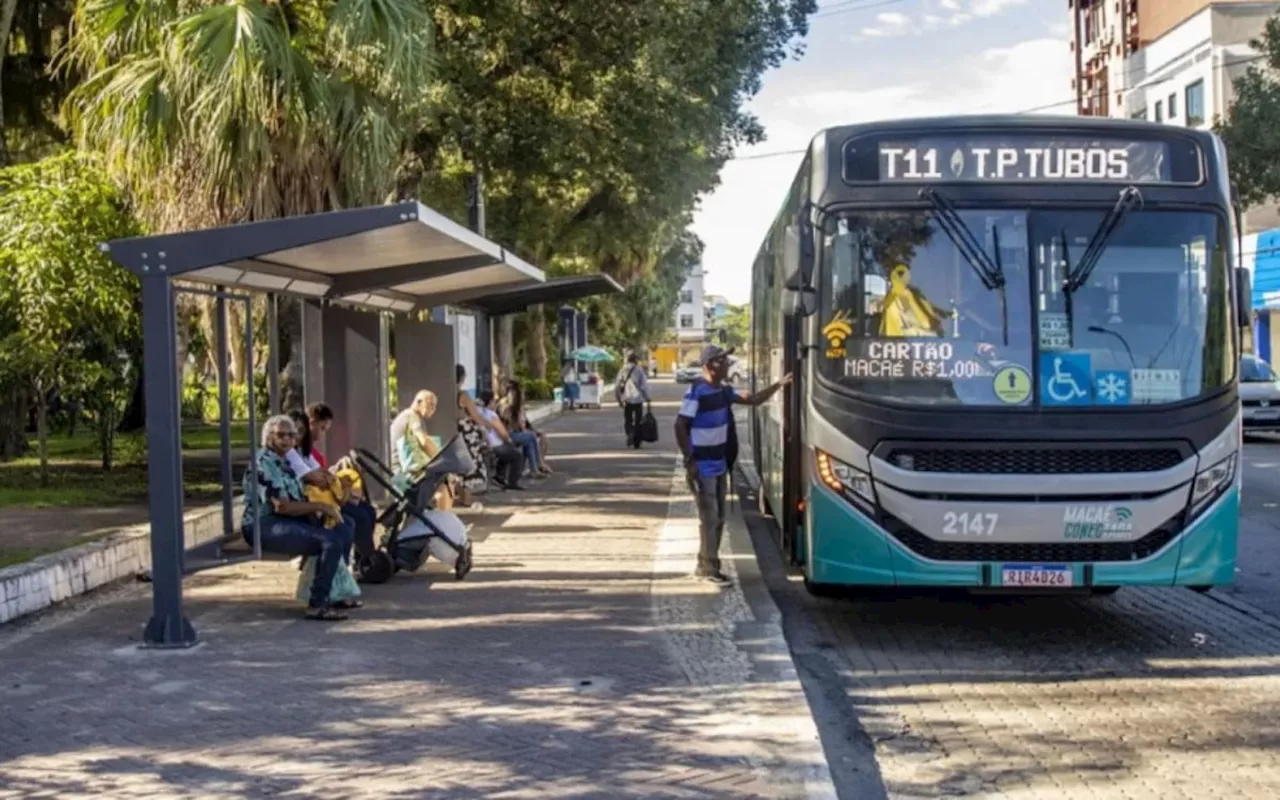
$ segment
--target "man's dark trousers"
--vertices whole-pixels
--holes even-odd
[[[639,435],[644,412],[644,404],[626,402],[624,406],[624,425],[628,445],[638,448],[640,444]]]

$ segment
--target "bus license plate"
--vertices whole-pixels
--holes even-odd
[[[1070,567],[1063,565],[1015,564],[1002,567],[1001,583],[1005,586],[1044,587],[1071,587],[1073,583],[1073,573]]]

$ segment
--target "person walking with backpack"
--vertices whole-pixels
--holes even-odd
[[[696,499],[700,526],[700,546],[695,577],[724,587],[732,583],[722,572],[719,553],[725,522],[725,507],[728,479],[737,457],[737,440],[732,405],[760,406],[793,379],[789,373],[770,386],[754,394],[739,391],[725,383],[733,349],[708,344],[701,352],[702,376],[686,392],[675,426],[675,436],[684,460],[688,483]]]
[[[641,444],[640,430],[646,404],[650,403],[647,378],[644,369],[640,367],[638,355],[634,351],[627,357],[628,367],[619,373],[615,394],[619,404],[624,410],[624,428],[628,446],[639,449]]]

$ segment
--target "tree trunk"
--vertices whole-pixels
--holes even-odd
[[[49,482],[48,461],[48,455],[47,392],[41,384],[37,381],[36,386],[37,416],[37,433],[40,468],[39,475],[39,483],[42,488],[47,487]]]
[[[5,123],[3,112],[4,107],[2,90],[3,84],[3,66],[13,19],[17,4],[17,0],[0,0],[0,166],[8,165],[10,161],[10,156],[7,146]]]
[[[542,305],[534,305],[528,311],[529,318],[527,323],[528,335],[527,349],[529,366],[531,378],[541,381],[546,379],[547,373],[547,363],[545,317]]]
[[[510,315],[503,315],[498,318],[496,365],[496,378],[499,382],[495,382],[495,387],[500,385],[499,381],[514,377],[513,361],[514,317]]]
[[[29,416],[29,396],[26,387],[19,382],[0,387],[0,462],[8,461],[24,455],[29,448],[26,437],[27,423]]]
[[[242,382],[246,373],[247,361],[246,355],[245,319],[243,304],[239,302],[228,302],[228,337],[230,380],[230,384],[238,384]]]
[[[304,403],[304,373],[302,339],[302,300],[283,298],[279,308],[278,322],[280,329],[280,348],[284,355],[280,387],[282,403],[282,408],[302,408]],[[310,398],[314,402],[320,398]]]

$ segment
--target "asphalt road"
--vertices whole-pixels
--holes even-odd
[[[824,600],[810,597],[776,551],[773,522],[756,514],[754,497],[746,490],[741,501],[765,577],[783,615],[784,629],[819,730],[840,797],[873,798],[979,797],[984,798],[1275,798],[1280,790],[1280,437],[1251,439],[1243,455],[1244,504],[1237,585],[1202,595],[1186,589],[1124,589],[1109,598],[1022,598],[927,592]]]

